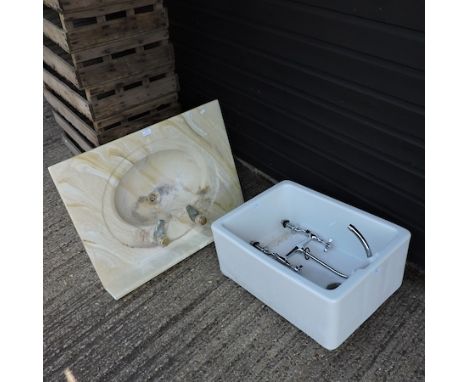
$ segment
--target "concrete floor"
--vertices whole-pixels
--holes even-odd
[[[44,365],[44,381],[65,381],[64,370],[68,368],[78,381],[300,381],[424,381],[424,277],[415,270],[407,269],[402,287],[337,350],[328,352],[247,292],[222,275],[219,270],[214,245],[210,245],[117,302],[103,289],[48,173],[46,168],[73,155],[61,141],[58,127],[53,119],[49,106],[44,103]],[[239,175],[245,198],[249,199],[271,185],[269,181],[238,164]]]

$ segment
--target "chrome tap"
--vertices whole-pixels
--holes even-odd
[[[307,247],[300,247],[296,246],[294,249],[289,252],[287,256],[288,256],[296,252],[303,254],[305,259],[307,260],[311,259],[313,260],[333,273],[343,278],[347,279],[349,276],[335,269],[321,260],[311,253],[310,249]]]
[[[277,253],[271,251],[266,247],[262,246],[259,242],[253,241],[251,241],[250,244],[263,253],[274,258],[277,261],[286,266],[292,270],[296,272],[300,272],[302,268],[302,265],[295,266],[290,263],[286,258],[282,256]]]
[[[320,243],[324,246],[324,252],[327,252],[330,247],[332,246],[333,240],[334,239],[328,239],[328,241],[327,241],[323,239],[319,236],[308,229],[303,228],[292,224],[289,220],[284,220],[280,223],[282,224],[284,228],[288,228],[294,232],[301,233],[307,236],[312,240],[316,241]]]

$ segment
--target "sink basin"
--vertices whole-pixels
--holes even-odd
[[[224,212],[215,204],[220,188],[218,175],[219,166],[210,153],[202,148],[187,144],[182,140],[161,139],[148,145],[143,145],[128,155],[114,170],[107,182],[103,198],[103,217],[110,232],[124,245],[134,248],[158,247],[160,243],[155,239],[153,234],[159,221],[164,220],[167,242],[173,242],[181,238],[195,227],[186,210],[187,205],[193,206],[210,221]],[[149,200],[149,195],[153,196],[155,200]]]
[[[198,162],[197,157],[183,150],[169,149],[164,149],[148,155],[131,166],[119,182],[115,190],[115,205],[120,216],[128,223],[139,227],[153,225],[161,214],[168,215],[177,214],[184,209],[187,203],[194,204],[201,197],[207,197],[206,193],[210,186],[210,180],[208,175],[207,164],[202,160]],[[156,204],[150,204],[147,209],[144,203],[139,203],[140,196],[149,194],[152,192],[158,193],[160,201]],[[213,182],[217,180],[213,177]]]
[[[330,351],[337,348],[390,296],[399,288],[402,282],[410,236],[407,230],[392,223],[290,181],[283,181],[215,221],[212,226],[220,267],[223,274],[237,283]],[[294,222],[295,226],[307,227],[308,233],[288,229],[288,222]],[[333,242],[310,240],[311,233],[321,238],[332,238]],[[306,248],[314,259],[299,251],[290,252],[293,248]],[[363,236],[364,242],[350,229],[350,224]],[[287,261],[277,259],[272,254],[277,254]],[[364,244],[370,247],[370,253],[366,252]],[[267,253],[258,248],[267,248]]]
[[[212,242],[211,222],[242,203],[243,197],[218,101],[213,101],[50,167],[49,170],[94,267],[104,287],[114,298],[118,299]]]

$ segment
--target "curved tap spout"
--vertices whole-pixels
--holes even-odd
[[[368,243],[364,237],[356,227],[351,224],[349,224],[348,229],[355,234],[355,235],[359,240],[364,248],[367,256],[369,258],[373,256],[372,250],[371,249]]]

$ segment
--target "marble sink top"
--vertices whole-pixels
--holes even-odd
[[[105,289],[116,299],[121,297],[212,242],[211,222],[244,202],[218,101],[213,101],[50,167],[49,170],[87,252]]]

